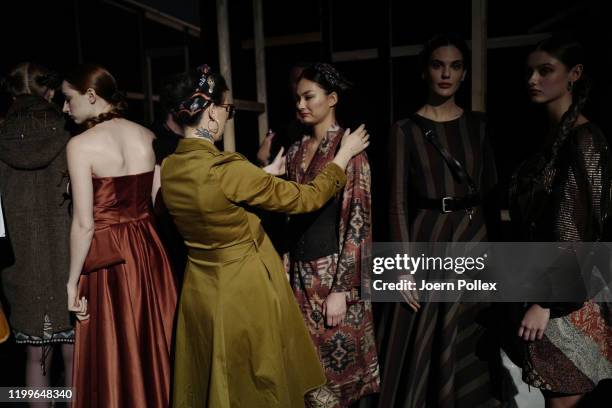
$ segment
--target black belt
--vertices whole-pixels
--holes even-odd
[[[479,206],[481,203],[481,199],[479,195],[473,195],[459,198],[455,197],[445,197],[436,199],[417,197],[415,201],[416,208],[437,210],[443,213],[449,213],[455,211],[470,209]]]

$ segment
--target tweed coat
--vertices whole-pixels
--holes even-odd
[[[67,306],[66,284],[69,264],[69,233],[70,225],[69,202],[63,198],[68,182],[65,148],[70,136],[66,129],[64,116],[54,105],[37,96],[26,95],[17,97],[10,109],[5,120],[0,125],[0,183],[8,233],[15,259],[14,263],[0,271],[4,291],[10,310],[10,323],[14,330],[43,338],[43,326],[45,313],[50,317],[54,332],[63,331],[71,328]]]

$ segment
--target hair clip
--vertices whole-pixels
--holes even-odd
[[[197,87],[196,92],[204,92],[210,95],[214,93],[215,83],[214,79],[212,77],[212,71],[207,64],[203,64],[196,69],[201,72],[201,76],[198,82],[198,86]]]

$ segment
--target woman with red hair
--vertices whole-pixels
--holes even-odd
[[[151,213],[155,159],[152,144],[154,136],[148,129],[121,117],[125,106],[112,75],[104,68],[94,65],[82,65],[64,80],[62,90],[66,99],[63,110],[78,124],[87,129],[69,141],[67,154],[73,197],[74,212],[70,242],[70,276],[67,284],[68,307],[77,317],[74,371],[75,407],[168,407],[170,399],[170,351],[176,300],[176,288],[169,261],[153,225]]]

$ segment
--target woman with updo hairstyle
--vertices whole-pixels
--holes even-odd
[[[220,151],[214,146],[222,137],[226,123],[234,116],[234,106],[227,102],[228,94],[226,81],[204,64],[200,69],[200,78],[193,86],[193,94],[175,107],[175,119],[183,128],[183,136],[175,152],[162,162],[161,185],[163,199],[188,247],[188,260],[183,282],[177,321],[173,402],[175,407],[224,407],[274,408],[303,407],[305,393],[325,384],[325,377],[285,274],[282,262],[254,212],[255,208],[293,214],[316,211],[341,190],[346,181],[344,171],[350,159],[368,146],[368,134],[361,128],[346,136],[334,159],[309,184],[299,184],[273,176],[284,173],[283,160],[276,160],[266,171],[250,163],[240,154]]]
[[[0,275],[10,312],[9,318],[15,342],[26,347],[25,385],[29,387],[50,387],[52,353],[62,351],[66,386],[71,386],[74,331],[66,305],[65,284],[68,274],[70,217],[69,202],[64,199],[68,182],[65,149],[71,134],[65,129],[65,117],[51,100],[60,83],[59,76],[45,67],[26,61],[14,67],[4,79],[4,89],[13,100],[5,119],[0,125],[0,189],[7,233],[15,260],[4,268],[10,256],[3,251]]]
[[[347,407],[369,394],[378,392],[380,383],[378,363],[374,334],[371,303],[360,299],[362,257],[371,251],[371,175],[367,154],[363,152],[350,160],[346,168],[347,184],[321,210],[299,215],[291,215],[286,229],[289,240],[289,271],[291,286],[326,374],[327,384],[307,394],[307,406],[313,408],[336,408]],[[336,114],[338,106],[352,85],[332,65],[325,63],[315,63],[305,68],[298,79],[296,91],[296,110],[301,122],[308,131],[287,150],[287,175],[289,180],[301,183],[311,183],[333,159],[340,146],[344,129],[337,123]]]
[[[453,33],[437,34],[425,43],[419,57],[422,78],[426,84],[427,94],[425,104],[407,118],[400,120],[392,127],[389,145],[389,178],[391,192],[389,214],[391,242],[486,242],[491,232],[485,212],[489,195],[496,183],[496,168],[483,113],[466,111],[456,103],[456,96],[469,72],[470,54],[466,42]],[[419,302],[415,292],[405,291],[405,303],[397,303],[388,319],[391,323],[383,348],[385,355],[380,407],[472,407],[496,403],[492,395],[492,376],[486,363],[476,355],[476,346],[484,331],[476,322],[476,317],[485,306],[477,303],[445,302]]]
[[[606,138],[598,126],[588,120],[582,112],[588,97],[590,85],[582,46],[572,38],[554,36],[540,42],[529,55],[527,61],[527,86],[531,100],[545,109],[549,124],[549,132],[544,137],[543,149],[522,164],[513,176],[511,187],[511,216],[517,240],[544,242],[569,241],[593,242],[607,240],[609,232],[605,227],[610,212],[611,170],[612,159]],[[522,363],[524,381],[541,390],[549,407],[573,407],[578,405],[585,394],[593,390],[601,380],[612,378],[612,325],[610,303],[597,303],[591,300],[576,303],[530,303],[524,307],[519,327],[513,327],[514,335],[518,334],[525,354]],[[556,282],[554,268],[548,282],[552,285],[567,285],[567,281]]]
[[[114,77],[103,67],[96,65],[81,65],[67,76],[62,85],[62,91],[65,97],[64,112],[86,130],[71,139],[67,148],[67,154],[73,201],[73,217],[70,241],[70,266],[67,286],[68,308],[77,316],[74,374],[74,407],[167,407],[170,402],[170,353],[176,304],[176,288],[168,258],[153,225],[151,205],[156,192],[153,184],[155,160],[152,144],[154,136],[148,129],[121,117],[125,106]]]

